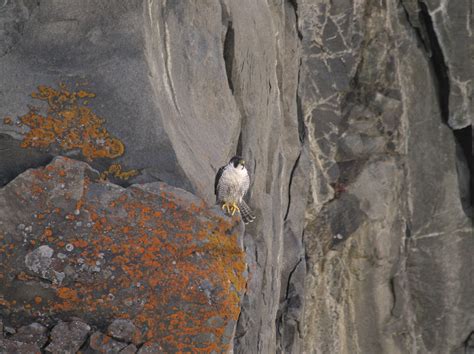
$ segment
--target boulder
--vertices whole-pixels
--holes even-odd
[[[51,318],[56,317],[65,319],[77,316],[98,327],[103,327],[114,318],[121,317],[110,325],[109,333],[120,340],[140,342],[136,332],[144,333],[145,340],[158,339],[165,351],[197,347],[205,349],[223,350],[230,345],[225,328],[234,328],[239,315],[240,301],[245,285],[245,260],[241,246],[242,224],[237,217],[230,219],[217,208],[211,209],[200,199],[185,191],[160,183],[136,185],[126,189],[98,179],[98,174],[85,163],[58,156],[46,167],[26,171],[0,190],[0,279],[1,316],[9,316],[10,322],[19,324],[31,317]],[[55,327],[48,350],[53,352],[68,344],[77,348],[86,332],[86,326],[79,333],[74,329],[79,323],[72,322],[61,329]],[[69,332],[76,338],[63,345],[59,336]],[[100,343],[94,337],[90,343]]]
[[[54,326],[50,335],[51,341],[45,349],[46,352],[57,353],[74,353],[79,350],[86,340],[91,328],[89,325],[81,321],[75,320],[68,322],[61,322]]]

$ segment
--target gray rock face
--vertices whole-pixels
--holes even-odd
[[[102,333],[97,331],[92,334],[89,339],[89,346],[92,352],[105,353],[110,354],[119,352],[127,346],[127,344],[117,341],[106,335]]]
[[[304,350],[308,352],[367,353],[445,353],[460,350],[472,330],[474,301],[471,288],[461,285],[472,282],[473,259],[465,253],[474,246],[469,210],[464,205],[467,172],[458,159],[456,141],[451,130],[445,124],[445,101],[440,102],[440,79],[426,48],[419,45],[421,24],[414,23],[410,14],[420,11],[416,2],[403,1],[405,8],[392,2],[364,2],[353,5],[350,1],[324,2],[318,6],[309,1],[300,1],[299,27],[303,37],[303,51],[299,91],[313,161],[312,196],[306,217],[305,242],[308,275],[305,286]],[[450,119],[463,110],[462,105],[450,99]]]
[[[116,319],[111,323],[107,329],[107,334],[119,340],[126,342],[133,342],[137,344],[141,343],[141,335],[139,329],[134,325],[132,321],[123,319]]]
[[[6,134],[0,134],[0,186],[3,186],[16,177],[20,173],[29,168],[35,168],[46,164],[50,162],[53,157],[47,153],[31,150],[26,150],[20,147],[20,142]]]
[[[47,331],[46,327],[38,323],[33,323],[29,325],[21,327],[18,330],[14,335],[10,337],[11,340],[24,343],[32,344],[36,344],[40,348],[44,346],[48,340]]]
[[[117,351],[130,342],[137,344],[154,339],[158,339],[166,351],[216,348],[220,351],[228,351],[238,317],[246,278],[244,254],[242,248],[243,223],[236,217],[232,219],[224,215],[219,207],[210,208],[200,199],[188,192],[160,183],[141,184],[126,189],[98,179],[98,173],[82,162],[58,156],[46,167],[25,172],[0,190],[0,260],[0,295],[2,302],[0,313],[16,326],[28,322],[30,317],[39,317],[49,324],[56,318],[67,319],[75,315],[104,330],[111,320],[116,319],[108,327],[108,333],[116,339],[97,332],[90,340],[91,350]],[[77,323],[54,328],[50,352],[66,345],[76,345],[72,337],[77,336]],[[12,340],[24,340],[28,326],[19,330]],[[68,325],[70,336],[62,337],[61,330]]]
[[[155,343],[145,343],[138,351],[137,353],[140,354],[149,354],[158,353],[163,351],[163,349],[159,344]]]
[[[441,71],[437,72],[435,78],[442,81],[437,83],[446,87],[441,89],[445,99],[444,104],[448,121],[449,125],[454,129],[460,129],[472,125],[474,108],[472,97],[473,88],[472,75],[472,67],[474,63],[474,48],[472,44],[473,31],[472,22],[472,13],[468,9],[472,8],[472,4],[464,0],[456,3],[433,0],[426,0],[418,2],[411,0],[404,0],[403,3],[411,24],[416,28],[420,38],[430,57],[436,64],[441,66]]]
[[[293,197],[290,204],[291,188],[301,189],[296,185],[289,187],[292,174],[296,175],[298,157],[302,149],[300,137],[304,129],[298,120],[295,100],[298,77],[298,41],[294,8],[288,3],[252,1],[241,3],[214,0],[204,2],[122,1],[113,5],[96,2],[84,4],[57,2],[40,3],[20,2],[5,5],[16,8],[17,20],[25,22],[21,37],[1,59],[2,82],[16,82],[5,87],[0,98],[0,117],[11,116],[15,124],[2,124],[0,131],[22,141],[28,127],[15,125],[17,118],[28,113],[28,104],[43,104],[29,95],[40,85],[57,89],[59,81],[65,83],[69,90],[76,90],[76,84],[88,83],[85,89],[96,94],[84,107],[105,120],[104,127],[124,143],[126,152],[113,162],[121,163],[126,169],[137,168],[142,173],[128,182],[149,182],[158,179],[194,192],[209,202],[214,203],[213,180],[216,170],[236,153],[244,155],[252,172],[251,206],[258,211],[260,221],[247,230],[246,246],[248,253],[256,255],[249,269],[254,273],[236,334],[238,344],[244,352],[252,348],[273,352],[276,346],[275,318],[280,306],[285,309],[287,278],[301,261],[304,253],[301,244],[303,212],[306,202],[305,198]],[[57,146],[40,150],[46,154],[65,154],[84,159],[80,151],[60,150]],[[281,265],[284,242],[297,245],[294,254]],[[102,172],[112,161],[100,158],[90,163]],[[286,236],[285,228],[294,232],[294,236]],[[296,214],[294,223],[287,216]],[[233,334],[230,328],[227,338],[232,338]],[[298,272],[300,283],[304,272]]]
[[[69,322],[61,322],[54,327],[51,332],[51,342],[45,349],[46,352],[54,353],[74,353],[78,351],[85,342],[92,327],[81,321],[74,320]]]
[[[39,347],[35,344],[31,344],[19,342],[11,340],[4,339],[0,339],[0,352],[3,353],[11,353],[40,354],[41,352]]]
[[[137,352],[137,347],[133,344],[129,344],[129,345],[122,349],[120,351],[121,354],[133,354]]]
[[[46,327],[36,322],[21,327],[17,329],[10,327],[7,333],[7,338],[3,338],[3,331],[0,340],[0,353],[7,353],[30,354],[43,353],[71,354],[76,353],[119,353],[132,354],[138,351],[137,345],[132,344],[128,344],[126,339],[122,340],[117,340],[98,331],[93,332],[89,337],[91,326],[76,318],[72,318],[67,322],[60,321],[54,325],[51,331]],[[123,333],[123,328],[130,328],[130,323],[121,319],[116,319],[108,326],[116,333]],[[155,344],[148,343],[145,345],[141,346],[145,352],[162,352],[163,348]],[[136,335],[131,339],[135,340],[138,338]]]
[[[242,154],[248,162],[252,183],[248,202],[257,213],[257,221],[247,227],[243,241],[249,277],[237,325],[231,321],[225,326],[220,314],[213,314],[206,325],[224,326],[221,344],[233,342],[235,353],[448,353],[470,347],[468,339],[474,329],[474,295],[472,287],[474,270],[469,174],[457,142],[468,146],[467,131],[472,123],[472,12],[468,0],[452,1],[428,0],[377,1],[319,0],[98,1],[8,1],[0,2],[0,186],[4,186],[24,170],[49,163],[53,156],[64,155],[87,161],[101,173],[114,164],[140,172],[121,184],[161,181],[184,189],[214,204],[213,181],[216,170],[235,154]],[[64,286],[74,272],[61,266],[70,253],[78,253],[78,246],[69,241],[61,251],[45,244],[32,245],[19,264],[29,276],[55,287]],[[9,209],[0,209],[0,217],[19,218],[10,233],[18,243],[38,232],[14,194],[8,194]],[[56,184],[50,205],[71,207],[65,197],[76,198],[75,190]],[[139,352],[156,352],[164,349],[147,337]],[[111,192],[95,191],[103,206],[120,187],[110,184]],[[15,288],[31,303],[29,278]],[[66,86],[68,94],[39,96],[41,84],[46,93]],[[113,330],[106,334],[128,342],[129,337]],[[92,278],[98,265],[82,264]],[[213,339],[207,331],[197,337],[202,343]],[[201,289],[212,298],[213,287],[203,283]],[[113,154],[111,141],[122,147],[121,154]],[[75,226],[81,232],[87,228],[87,222]],[[451,128],[465,132],[455,138]],[[22,186],[40,194],[35,185]],[[152,194],[157,189],[142,187]],[[43,298],[49,290],[41,288]]]

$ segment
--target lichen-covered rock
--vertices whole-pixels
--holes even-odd
[[[120,351],[121,354],[132,354],[136,353],[138,349],[137,348],[134,344],[130,344],[121,350]]]
[[[127,346],[127,344],[116,340],[98,331],[92,334],[89,339],[89,347],[94,351],[100,353],[104,353],[108,354],[117,353]]]
[[[68,322],[61,322],[54,326],[50,334],[51,341],[45,349],[45,351],[55,354],[66,353],[76,353],[86,340],[91,328],[89,325],[81,321],[75,320]]]
[[[108,335],[121,341],[130,342],[137,344],[141,344],[141,333],[133,323],[132,321],[125,319],[116,319],[107,327],[107,333]]]
[[[47,333],[48,331],[46,327],[38,323],[33,323],[26,326],[21,326],[18,330],[14,335],[9,338],[10,340],[25,343],[38,345],[41,349],[46,343],[48,341],[48,337]]]
[[[224,216],[219,208],[209,209],[201,200],[189,193],[160,183],[133,186],[126,189],[98,179],[98,174],[84,163],[65,158],[57,158],[46,167],[25,172],[0,190],[0,279],[1,314],[8,317],[12,323],[23,323],[24,319],[39,316],[47,321],[52,316],[64,318],[77,316],[103,329],[113,318],[124,318],[111,325],[109,333],[123,340],[140,342],[138,332],[144,333],[144,340],[157,339],[165,351],[202,349],[219,351],[227,349],[230,344],[226,327],[234,328],[240,311],[240,297],[245,286],[245,263],[241,246],[241,223],[237,217],[232,220]],[[60,327],[54,329],[49,351],[60,350]],[[137,328],[122,325],[132,321]],[[72,336],[76,331],[67,324]]]
[[[151,354],[163,352],[163,347],[157,343],[149,342],[147,342],[141,347],[137,353],[140,354]]]
[[[236,337],[243,352],[253,352],[258,348],[266,352],[275,352],[277,336],[275,314],[286,307],[288,277],[293,276],[293,283],[303,284],[304,270],[302,242],[303,219],[307,193],[298,194],[305,188],[308,177],[299,158],[305,129],[298,114],[297,101],[298,67],[300,62],[295,1],[216,0],[202,1],[140,1],[116,0],[112,2],[63,0],[41,1],[0,1],[0,22],[12,27],[0,33],[0,56],[0,131],[10,138],[0,142],[0,152],[7,148],[8,154],[0,154],[0,183],[5,184],[27,168],[47,163],[51,155],[65,154],[81,160],[98,154],[117,156],[116,145],[104,138],[106,129],[109,137],[119,139],[126,149],[119,157],[93,159],[90,165],[102,172],[110,171],[111,164],[121,164],[124,170],[137,169],[141,172],[123,184],[161,181],[191,191],[209,203],[214,203],[213,179],[218,168],[236,153],[244,155],[252,177],[250,204],[258,213],[258,220],[247,228],[247,235],[244,240],[253,274],[248,289]],[[84,110],[86,120],[83,125],[78,110]],[[48,273],[49,278],[60,280],[55,273]],[[57,95],[62,86],[68,92]],[[232,343],[233,333],[225,339]],[[294,309],[292,317],[300,317]],[[281,321],[280,329],[288,322]],[[295,329],[293,318],[290,327]],[[296,330],[294,338],[300,337]]]
[[[7,353],[30,354],[41,354],[40,348],[35,344],[26,343],[5,339],[0,339],[0,353]]]
[[[53,156],[64,154],[88,161],[107,178],[131,177],[122,184],[160,181],[187,189],[209,203],[214,201],[212,180],[217,169],[236,153],[244,155],[251,174],[250,203],[259,216],[246,230],[244,245],[250,275],[237,326],[215,311],[205,324],[222,332],[221,343],[234,343],[234,353],[314,352],[361,353],[400,352],[450,352],[463,346],[473,329],[474,296],[471,284],[473,244],[467,161],[472,160],[472,44],[472,16],[469,1],[411,0],[273,0],[142,1],[0,0],[0,186],[5,185],[25,169],[47,164]],[[109,255],[115,251],[126,260],[137,241],[125,246],[126,232],[95,256],[86,250],[97,246],[82,244],[84,235],[92,232],[101,243],[114,231],[106,229],[118,218],[115,207],[106,208],[110,195],[123,193],[139,200],[137,186],[125,192],[115,186],[98,201],[100,212],[72,207],[63,199],[79,199],[60,183],[54,184],[55,206],[31,223],[31,208],[22,214],[22,196],[40,197],[44,190],[26,183],[20,196],[11,193],[6,197],[16,214],[14,240],[21,254],[15,279],[6,278],[22,296],[13,309],[2,307],[9,316],[26,317],[44,313],[25,307],[61,295],[53,312],[68,314],[76,292],[88,284],[88,297],[101,296],[92,308],[115,307],[116,290],[122,288],[124,277],[112,279],[119,271],[133,278],[142,277],[137,268]],[[124,303],[140,320],[133,323],[147,334],[148,308],[155,303],[140,303],[128,294]],[[214,283],[200,282],[202,301],[214,298]],[[68,232],[63,247],[42,241],[58,237],[58,228]],[[125,221],[121,226],[153,234],[153,230]],[[200,345],[215,333],[205,330],[195,335]],[[157,249],[138,242],[144,253],[155,255]],[[111,319],[97,314],[103,333]],[[130,293],[146,292],[140,280]],[[141,214],[139,206],[121,211],[124,220],[132,208]],[[107,294],[101,287],[90,293],[97,282],[108,287]],[[75,228],[62,225],[66,216]],[[106,268],[116,259],[116,270]],[[178,327],[186,318],[173,319]],[[172,289],[179,298],[184,289]],[[15,331],[6,320],[8,333]],[[0,214],[11,213],[0,206]]]

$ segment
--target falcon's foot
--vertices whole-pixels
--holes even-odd
[[[235,212],[238,211],[240,212],[240,210],[236,202],[230,203],[224,202],[222,206],[222,210],[226,210],[228,215],[234,216]]]
[[[234,216],[235,212],[238,211],[240,212],[240,210],[236,203],[235,202],[231,204],[231,208],[232,210],[231,215]]]
[[[227,210],[227,213],[231,214],[229,213],[231,213],[230,208],[233,206],[230,203],[224,202],[222,206],[222,210]]]

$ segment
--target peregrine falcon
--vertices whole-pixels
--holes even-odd
[[[234,215],[237,210],[240,212],[243,222],[246,224],[255,220],[255,216],[250,208],[243,199],[249,188],[250,180],[248,172],[245,166],[245,162],[240,156],[234,156],[227,165],[223,166],[219,169],[215,178],[215,192],[218,204],[223,203],[222,210],[226,209],[229,214]]]

